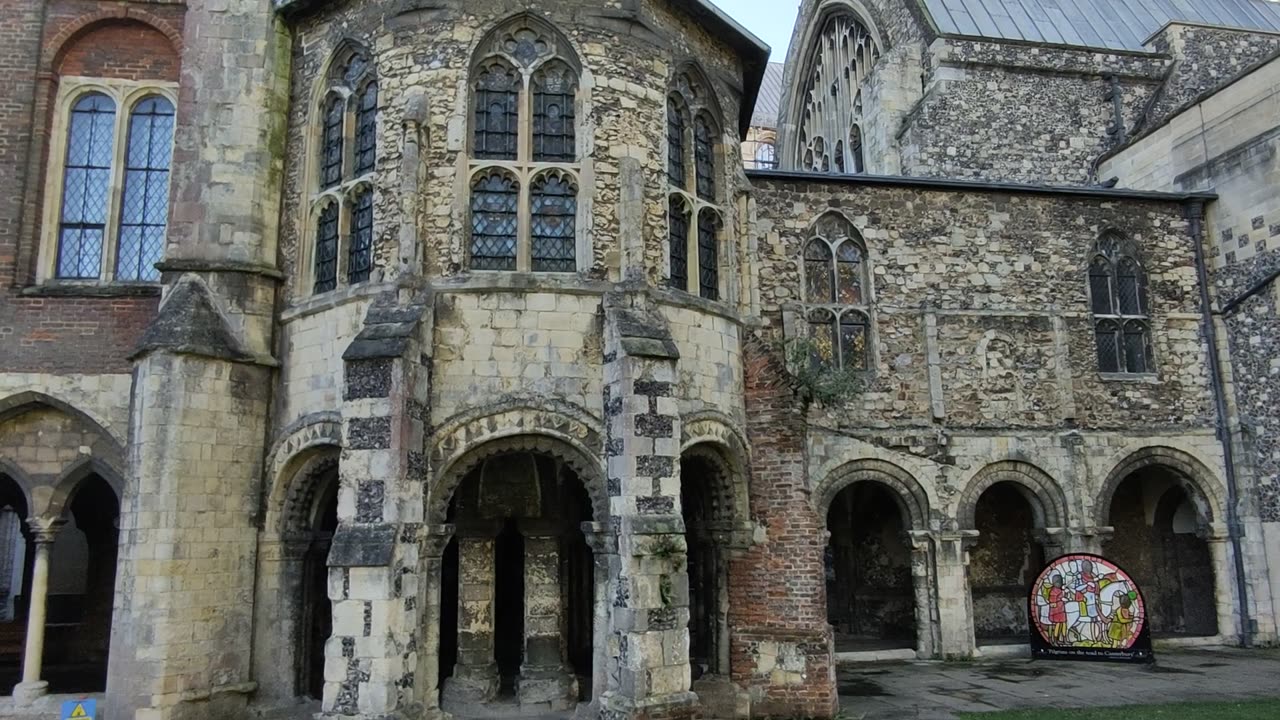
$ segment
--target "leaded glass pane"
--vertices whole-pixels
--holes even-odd
[[[97,278],[100,273],[107,212],[114,130],[115,108],[113,101],[104,95],[90,94],[78,99],[72,110],[68,130],[68,139],[56,266],[57,278],[88,279]]]
[[[482,69],[477,76],[475,95],[474,155],[478,158],[487,159],[513,160],[517,158],[518,138],[518,104],[520,80],[515,71],[502,63],[492,63]]]
[[[674,97],[668,100],[667,111],[668,178],[670,182],[678,188],[684,189],[687,184],[686,153],[686,144],[685,135],[686,129],[685,118],[682,107],[678,104],[678,100]]]
[[[536,272],[572,272],[576,270],[575,251],[576,189],[568,178],[557,174],[548,174],[538,179],[533,186],[531,197],[531,219],[532,241],[531,252],[532,270]]]
[[[355,201],[351,222],[351,236],[348,251],[347,280],[348,284],[355,284],[369,279],[373,263],[373,192],[368,190],[361,193]]]
[[[335,94],[328,99],[325,104],[322,137],[321,170],[320,175],[322,189],[334,186],[341,181],[342,175],[343,150],[344,139],[343,123],[345,111],[345,99]]]
[[[824,240],[815,238],[809,241],[806,247],[805,256],[806,301],[814,303],[831,303],[835,301],[835,294],[833,280],[832,254],[829,246]]]
[[[1145,283],[1141,269],[1135,261],[1130,258],[1123,258],[1118,265],[1117,282],[1117,291],[1121,314],[1131,316],[1146,315],[1145,291]]]
[[[672,196],[669,200],[669,244],[670,266],[669,285],[674,288],[687,291],[688,287],[688,241],[690,225],[690,217],[683,201],[676,196]]]
[[[699,115],[695,120],[694,134],[695,154],[696,186],[697,195],[704,200],[714,201],[716,193],[714,147],[714,135],[709,120],[703,115]]]
[[[336,203],[330,202],[321,210],[317,224],[315,259],[315,271],[314,292],[319,293],[327,292],[336,288],[337,276],[337,256],[339,209]]]
[[[1147,327],[1141,322],[1129,322],[1125,328],[1124,339],[1125,345],[1124,350],[1125,368],[1128,373],[1146,373],[1151,371],[1148,335]]]
[[[174,113],[172,104],[163,97],[151,97],[137,104],[131,115],[126,151],[125,183],[120,215],[116,278],[122,280],[158,281],[160,272],[153,266],[161,259],[167,219],[169,179]]]
[[[533,155],[535,161],[558,162],[572,162],[576,160],[574,99],[576,87],[576,76],[567,66],[557,63],[542,67],[532,78],[533,104]]]
[[[841,359],[843,368],[855,370],[865,370],[867,365],[867,325],[866,318],[859,312],[847,312],[841,317],[840,326],[840,337]]]
[[[1100,371],[1106,373],[1116,373],[1122,371],[1121,355],[1122,349],[1119,328],[1114,322],[1107,321],[1097,323],[1095,332],[1099,367]]]
[[[837,302],[849,305],[860,305],[864,303],[862,259],[862,250],[853,240],[847,240],[839,245],[837,252],[837,289],[838,295]]]
[[[835,367],[836,363],[838,345],[835,316],[825,310],[813,310],[808,316],[810,348],[810,362],[813,367]]]
[[[1112,292],[1112,269],[1110,263],[1104,258],[1100,256],[1095,258],[1090,267],[1090,275],[1089,275],[1092,311],[1096,314],[1110,315],[1115,313],[1115,307]]]
[[[850,140],[848,148],[849,161],[852,163],[851,168],[851,172],[855,174],[862,174],[865,170],[863,145],[860,128],[854,124],[850,131]]]
[[[699,284],[700,296],[712,300],[719,300],[718,243],[720,220],[718,214],[708,208],[699,213],[697,242],[699,266]]]
[[[378,87],[376,82],[369,82],[362,89],[357,100],[354,175],[358,177],[373,171],[376,163]]]
[[[516,256],[518,217],[519,189],[515,179],[499,171],[493,171],[477,179],[472,188],[471,214],[472,232],[470,255],[470,268],[480,270],[498,270],[511,271],[516,269]]]

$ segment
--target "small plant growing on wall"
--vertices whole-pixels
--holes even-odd
[[[805,411],[815,402],[824,407],[837,407],[843,405],[864,391],[866,386],[866,380],[863,373],[855,369],[834,367],[824,359],[819,346],[809,336],[799,336],[780,342],[788,373]]]

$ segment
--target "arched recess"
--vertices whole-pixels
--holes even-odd
[[[26,522],[31,515],[30,484],[22,470],[7,460],[0,458],[0,637],[7,639],[5,644],[19,651],[0,654],[0,675],[17,679],[21,670],[21,640],[25,631],[26,604],[29,599],[30,578],[27,571],[31,550]],[[8,691],[8,687],[0,686],[0,694]]]
[[[326,412],[304,418],[287,427],[268,453],[265,465],[271,484],[265,507],[264,528],[282,538],[291,528],[306,527],[305,523],[298,525],[297,509],[306,507],[311,489],[308,484],[297,481],[305,466],[316,461],[317,457],[340,452],[342,445],[341,418],[339,414]]]
[[[716,491],[720,493],[719,502],[723,504],[725,517],[736,522],[747,522],[750,516],[750,453],[743,434],[737,429],[731,419],[719,412],[707,411],[686,416],[682,420],[681,454],[694,449],[699,453],[713,453],[714,460],[725,469],[725,483]]]
[[[176,56],[181,56],[183,48],[182,32],[167,21],[143,9],[121,5],[102,8],[95,12],[81,16],[65,26],[45,44],[41,59],[41,67],[46,70],[52,70],[60,64],[68,49],[83,36],[106,24],[128,22],[146,26],[163,34],[170,44]]]
[[[1166,446],[1150,446],[1133,451],[1120,460],[1108,474],[1096,498],[1094,509],[1097,524],[1104,527],[1110,524],[1110,508],[1117,489],[1124,481],[1135,473],[1146,468],[1163,467],[1173,471],[1171,476],[1184,490],[1206,523],[1215,523],[1226,517],[1226,499],[1225,491],[1213,472],[1202,462],[1187,452]]]
[[[822,479],[812,493],[812,501],[817,512],[825,518],[835,498],[842,490],[858,482],[873,481],[884,485],[890,489],[904,518],[908,520],[911,530],[924,531],[929,529],[929,502],[927,493],[911,473],[891,462],[874,459],[863,459],[850,462],[840,466]]]
[[[122,461],[125,456],[123,444],[95,418],[71,404],[46,394],[33,391],[27,391],[0,399],[0,425],[33,410],[44,408],[51,409],[69,416],[78,421],[97,434],[107,446],[113,461]],[[122,467],[124,462],[115,462]]]
[[[123,497],[125,486],[124,475],[117,467],[96,457],[83,457],[64,470],[53,486],[53,491],[42,514],[51,517],[60,516],[70,508],[85,479],[91,476],[97,476],[108,484],[118,500]]]
[[[524,11],[513,15],[497,23],[479,39],[472,51],[470,67],[474,67],[489,57],[496,55],[504,55],[518,65],[528,63],[522,59],[521,54],[533,52],[540,53],[543,49],[535,47],[531,48],[521,40],[533,41],[535,34],[550,39],[555,46],[546,54],[564,61],[580,75],[584,67],[571,41],[554,25],[531,12]]]
[[[1010,483],[1016,487],[1034,511],[1036,527],[1040,529],[1066,527],[1068,520],[1066,496],[1059,484],[1040,468],[1023,461],[1010,460],[991,464],[978,471],[970,481],[959,501],[957,517],[960,529],[976,529],[975,519],[979,498],[997,483]]]

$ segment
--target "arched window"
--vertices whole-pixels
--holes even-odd
[[[121,280],[140,281],[158,281],[161,277],[155,266],[162,258],[169,203],[169,180],[174,122],[174,107],[165,97],[151,96],[136,104],[131,114],[126,148],[124,191],[120,214],[116,277]]]
[[[473,176],[471,238],[468,268],[479,270],[572,273],[578,269],[578,191],[579,153],[577,136],[579,74],[576,55],[562,35],[531,16],[522,16],[495,29],[481,43],[473,69],[470,168]]]
[[[879,50],[872,35],[858,19],[849,13],[835,13],[826,20],[810,53],[806,67],[807,78],[801,102],[798,141],[795,150],[795,161],[802,170],[851,174],[864,172],[863,144],[860,127],[862,108],[861,92],[867,77],[879,56]]]
[[[1090,263],[1088,272],[1090,303],[1095,323],[1095,341],[1100,372],[1114,374],[1146,374],[1155,372],[1146,275],[1138,258],[1136,246],[1121,234],[1109,230],[1099,241],[1096,252]]]
[[[334,56],[321,89],[321,99],[316,107],[317,140],[315,159],[317,166],[311,201],[314,245],[308,249],[314,270],[311,292],[321,293],[368,281],[374,273],[375,174],[377,162],[379,93],[374,65],[365,49],[345,42]]]
[[[773,142],[760,142],[756,148],[754,155],[753,167],[756,169],[775,169],[777,166],[776,153],[776,148]]]
[[[668,283],[671,287],[712,300],[720,300],[720,244],[725,226],[720,196],[721,188],[718,158],[718,112],[709,86],[699,73],[691,69],[677,75],[667,106],[667,157],[669,206]]]
[[[823,216],[814,224],[803,250],[804,294],[811,339],[815,344],[815,356],[827,366],[862,371],[870,368],[870,315],[865,247],[857,230],[842,216],[832,212]]]
[[[57,277],[68,279],[97,278],[101,269],[109,201],[109,190],[115,133],[115,102],[99,92],[82,96],[74,105],[69,124],[57,261]]]

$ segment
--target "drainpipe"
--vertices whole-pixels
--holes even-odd
[[[1185,209],[1193,242],[1202,310],[1203,333],[1208,344],[1211,381],[1216,407],[1216,434],[1223,447],[1227,489],[1227,513],[1228,533],[1232,548],[1240,615],[1240,643],[1245,647],[1251,646],[1251,621],[1248,604],[1248,588],[1246,580],[1237,504],[1239,496],[1232,440],[1228,420],[1228,410],[1219,357],[1217,335],[1209,289],[1207,268],[1204,255],[1203,236],[1204,203],[1198,199],[1188,202]]]

